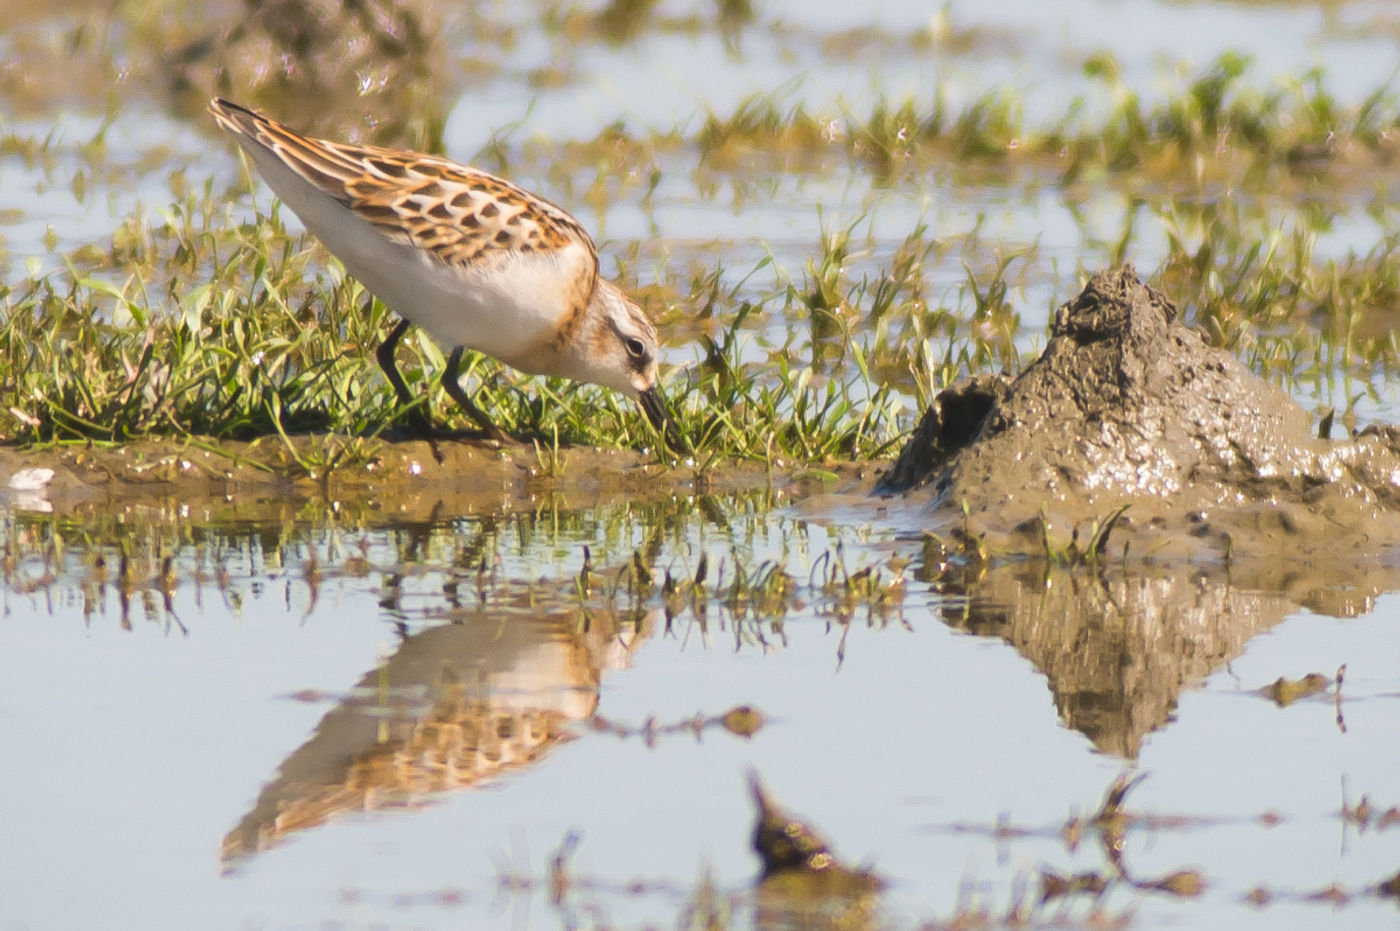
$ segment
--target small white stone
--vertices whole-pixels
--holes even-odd
[[[52,479],[55,473],[53,469],[47,468],[26,468],[15,472],[8,481],[8,488],[15,491],[34,491],[43,489]]]

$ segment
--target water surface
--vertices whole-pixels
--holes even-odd
[[[1207,884],[1198,898],[1116,883],[1100,904],[1083,895],[1043,906],[1040,923],[1088,924],[1096,910],[1127,927],[1394,927],[1396,905],[1372,891],[1400,867],[1400,827],[1381,820],[1400,800],[1400,607],[1390,583],[1311,578],[1244,586],[1218,566],[1107,574],[945,567],[923,538],[920,505],[758,488],[746,495],[631,496],[584,507],[564,498],[459,500],[403,517],[381,501],[116,500],[46,509],[44,497],[0,496],[4,572],[0,592],[0,927],[674,927],[707,876],[744,926],[755,871],[749,769],[854,863],[871,863],[888,880],[883,922],[901,928],[983,907],[995,918],[1045,873],[1115,872],[1093,831],[1071,846],[1064,826],[1092,813],[1123,771],[1147,776],[1130,791],[1122,865],[1140,880],[1195,869]],[[711,166],[694,136],[707,118],[765,94],[841,125],[884,99],[974,101],[999,87],[1021,99],[1029,126],[1052,124],[1080,97],[1088,125],[1112,103],[1113,89],[1084,73],[1091,56],[1112,52],[1126,88],[1150,101],[1177,93],[1225,51],[1250,55],[1249,86],[1296,87],[1310,68],[1344,106],[1385,87],[1397,67],[1393,5],[1080,1],[1056,4],[761,4],[737,37],[669,2],[630,39],[570,43],[561,8],[482,6],[490,30],[451,32],[450,75],[413,78],[439,97],[443,149],[501,170],[565,203],[598,233],[606,270],[685,293],[691,276],[717,269],[734,302],[768,300],[811,273],[824,233],[853,229],[847,279],[874,278],[920,224],[938,244],[923,271],[928,302],[973,325],[969,276],[1007,255],[1016,352],[1042,346],[1051,312],[1111,257],[1130,217],[1132,257],[1147,276],[1195,210],[1242,202],[1249,230],[1317,235],[1320,260],[1364,253],[1394,227],[1390,178],[1297,194],[1105,177],[1065,185],[1045,166],[979,172],[954,163],[885,178],[835,162]],[[0,268],[9,284],[30,273],[62,277],[71,250],[109,250],[113,233],[133,216],[160,216],[190,187],[232,188],[241,168],[198,104],[214,87],[179,88],[144,69],[147,32],[111,32],[120,75],[107,81],[93,44],[72,45],[73,90],[5,82],[0,167]],[[276,114],[290,123],[353,135],[394,119],[384,102],[410,84],[366,79],[367,96],[288,97]],[[1393,376],[1291,384],[1306,405],[1352,407],[1364,422],[1397,419]],[[0,49],[31,65],[74,25],[68,10],[24,2],[0,30]],[[580,157],[613,122],[656,148],[633,175],[604,159]],[[1346,665],[1343,686],[1281,708],[1259,691],[1280,677],[1333,676]],[[751,323],[746,359],[762,359],[808,322],[777,313]],[[768,723],[747,740],[718,726],[666,728],[754,707]],[[575,832],[568,894],[551,902],[549,861]],[[229,223],[267,210],[271,196],[262,188],[229,204]],[[662,588],[695,578],[704,557],[703,602]],[[672,338],[667,364],[693,365],[697,346]],[[335,99],[351,114],[296,111]],[[869,568],[874,590],[845,583]]]
[[[1333,905],[1296,901],[1336,883],[1357,898],[1343,912],[1350,927],[1393,921],[1394,906],[1363,892],[1392,873],[1400,833],[1375,821],[1391,805],[1397,733],[1396,599],[1353,591],[1313,597],[1343,618],[1307,611],[1294,593],[1239,590],[1220,578],[1053,575],[1043,583],[1001,570],[984,579],[939,571],[904,525],[909,513],[813,500],[790,503],[759,493],[577,511],[549,509],[413,522],[341,522],[328,512],[246,523],[131,505],[114,521],[10,513],[3,526],[13,562],[4,589],[1,732],[15,753],[5,771],[5,918],[15,926],[194,925],[217,913],[230,924],[387,926],[672,923],[705,874],[742,910],[757,865],[747,846],[754,815],[743,782],[752,766],[787,805],[811,819],[847,859],[872,863],[893,882],[883,902],[888,922],[901,927],[976,903],[993,910],[1041,873],[1110,869],[1091,838],[1070,851],[1061,836],[1068,819],[1091,813],[1121,770],[1147,774],[1126,807],[1145,822],[1128,831],[1124,857],[1136,877],[1196,869],[1209,885],[1199,900],[1116,887],[1103,907],[1143,928],[1184,923],[1306,927],[1331,918]],[[1331,692],[1281,708],[1257,691],[1279,677],[1333,672],[1347,665],[1340,713]],[[769,722],[748,740],[718,726],[668,733],[665,728],[743,705],[756,707]],[[733,598],[735,574],[778,564],[787,575],[787,596]],[[579,835],[570,894],[554,906],[546,888],[548,861],[571,832]],[[827,585],[834,564],[879,572],[878,598]],[[707,557],[703,601],[665,595],[663,578],[690,579]],[[1365,795],[1378,812],[1364,829],[1340,813]],[[1293,899],[1258,910],[1240,900],[1261,886]],[[1085,918],[1089,902],[1060,906]]]

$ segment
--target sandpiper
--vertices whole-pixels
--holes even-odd
[[[653,425],[674,441],[675,434],[657,387],[658,338],[653,325],[640,308],[600,274],[596,246],[576,219],[559,207],[491,173],[427,154],[310,138],[247,108],[215,97],[208,108],[220,124],[232,134],[279,197],[366,288],[402,318],[378,349],[376,358],[404,406],[414,401],[394,363],[395,345],[412,322],[451,350],[442,378],[444,388],[493,441],[505,441],[505,434],[476,406],[458,382],[463,349],[484,352],[525,373],[563,376],[612,388],[636,399]],[[427,417],[419,417],[418,426],[427,431]]]

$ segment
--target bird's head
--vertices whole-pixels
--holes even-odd
[[[585,319],[588,323],[580,335],[585,347],[577,378],[615,389],[635,399],[654,427],[665,436],[669,446],[680,449],[680,438],[674,422],[669,415],[657,387],[659,343],[655,328],[641,308],[612,283],[600,278],[591,297],[591,305]]]

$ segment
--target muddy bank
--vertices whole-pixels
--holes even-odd
[[[1116,556],[1126,543],[1135,555],[1168,562],[1183,558],[1237,564],[1251,558],[1347,558],[1392,547],[1400,536],[1400,429],[1372,429],[1338,442],[1320,437],[1309,416],[1279,389],[1250,374],[1240,362],[1181,324],[1172,301],[1139,281],[1130,265],[1094,277],[1079,296],[1059,309],[1044,355],[1017,378],[978,377],[942,393],[929,408],[896,464],[880,481],[880,491],[928,494],[932,500],[924,525],[938,532],[979,534],[990,546],[1030,553],[1065,544],[1122,505],[1128,505],[1107,547]]]
[[[150,439],[114,447],[78,445],[38,450],[0,449],[0,509],[8,507],[80,515],[130,508],[174,508],[209,516],[236,510],[239,519],[279,519],[311,502],[338,502],[363,514],[377,513],[397,521],[532,508],[547,500],[571,508],[588,508],[618,500],[653,501],[675,495],[719,494],[765,488],[797,497],[832,488],[868,488],[879,467],[847,462],[788,464],[773,471],[758,463],[733,463],[702,469],[689,462],[669,466],[640,451],[578,447],[551,451],[518,444],[499,449],[467,441],[392,441],[333,436],[303,437],[266,437],[249,443]],[[27,469],[53,469],[54,476],[37,492],[6,489],[13,478]]]

